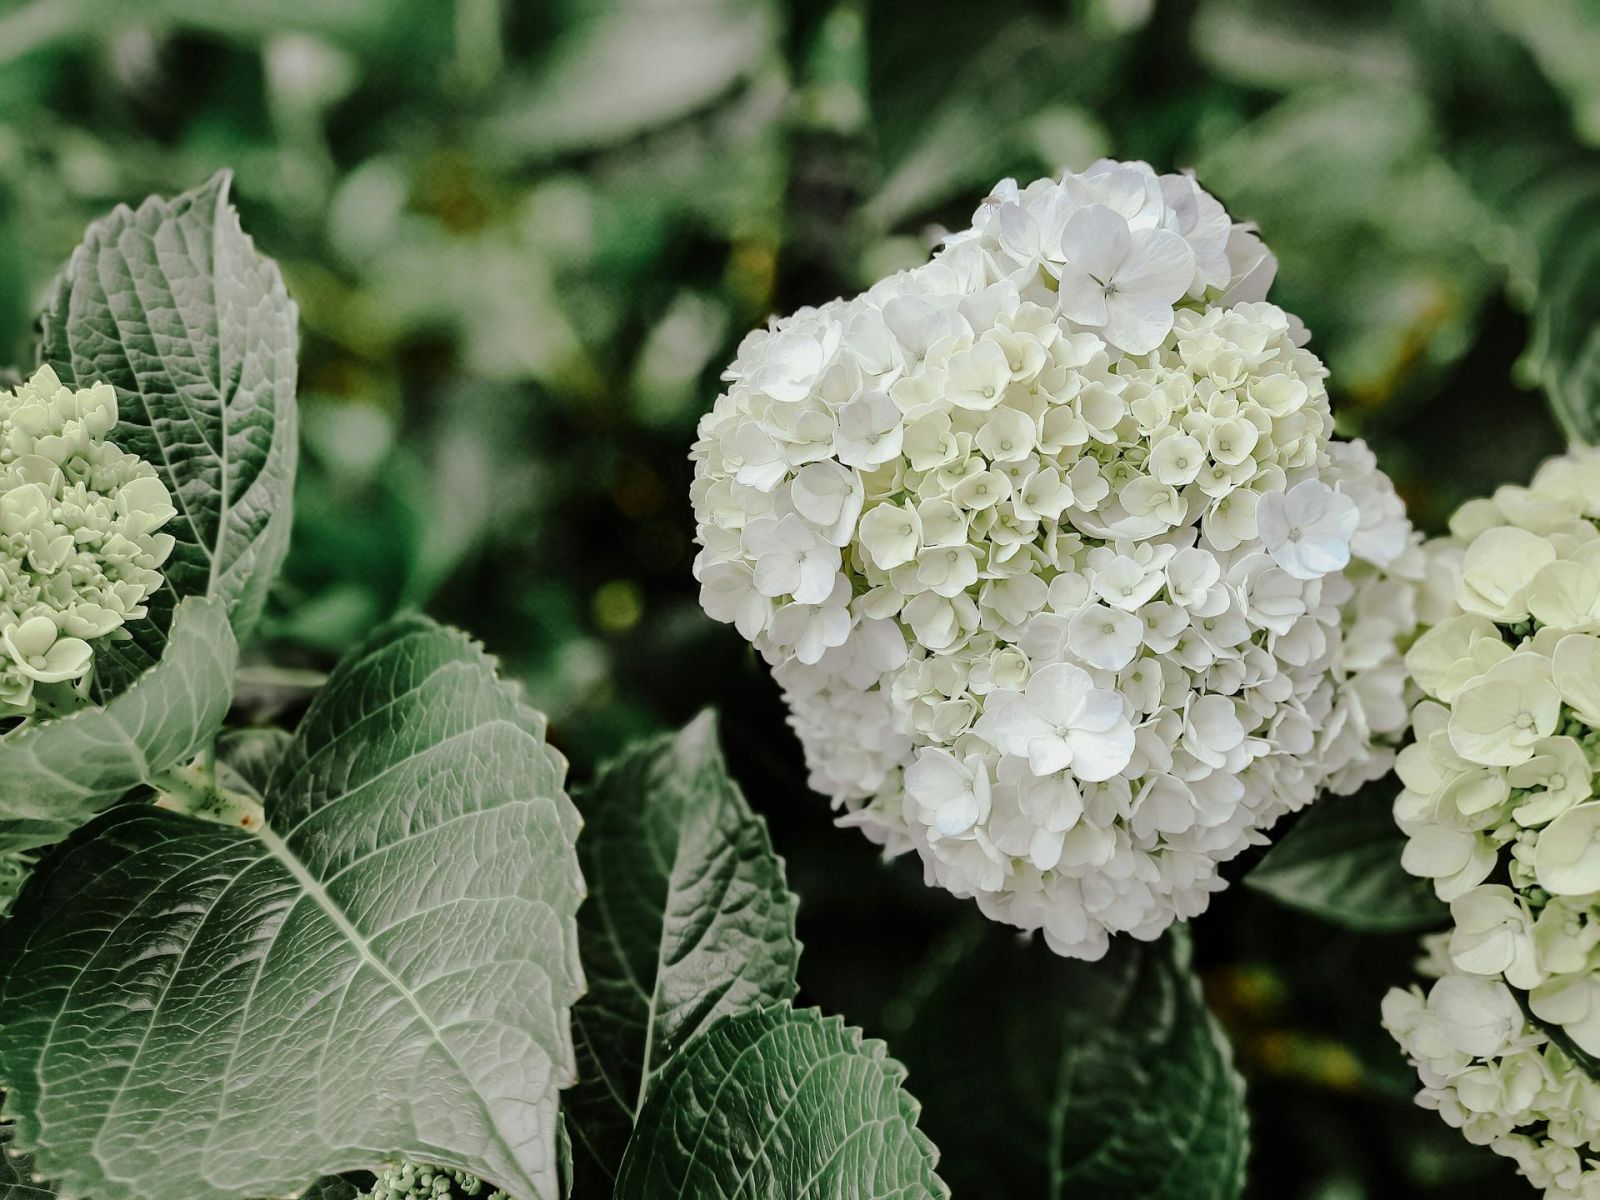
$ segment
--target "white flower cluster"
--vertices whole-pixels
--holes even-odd
[[[1473,1144],[1484,1145],[1515,1161],[1520,1172],[1550,1200],[1600,1200],[1600,1083],[1551,1040],[1549,1032],[1528,1018],[1514,989],[1502,979],[1459,970],[1451,961],[1444,934],[1429,940],[1430,958],[1424,970],[1438,977],[1425,993],[1421,988],[1393,989],[1383,1000],[1383,1022],[1417,1068],[1423,1086],[1416,1098],[1419,1105],[1435,1110]]]
[[[1059,953],[1097,958],[1112,931],[1148,938],[1204,909],[1219,866],[1328,784],[1349,788],[1388,769],[1373,739],[1403,732],[1408,708],[1398,642],[1410,634],[1421,551],[1392,487],[1361,444],[1333,444],[1322,364],[1301,346],[1298,323],[1263,299],[1275,265],[1260,241],[1185,175],[1158,176],[1146,165],[1102,162],[1080,175],[998,188],[930,263],[882,281],[860,296],[801,311],[747,337],[693,449],[702,605],[761,649],[786,693],[816,787],[848,810],[844,818],[893,850],[916,849],[932,882],[975,899],[989,916],[1043,933]]]
[[[1433,574],[1446,583],[1450,602],[1409,650],[1406,664],[1425,695],[1414,714],[1415,742],[1400,754],[1396,819],[1409,838],[1402,862],[1411,873],[1432,879],[1438,895],[1450,903],[1454,927],[1440,948],[1442,978],[1425,1006],[1403,992],[1390,996],[1387,1023],[1423,1071],[1423,1100],[1477,1140],[1517,1159],[1524,1172],[1553,1197],[1600,1198],[1600,1087],[1550,1040],[1600,1060],[1600,804],[1593,781],[1600,750],[1600,451],[1576,451],[1544,463],[1529,487],[1509,486],[1463,507],[1451,521],[1451,537],[1428,545]],[[1442,1007],[1469,1003],[1504,1018],[1494,1038],[1469,1039],[1455,1032],[1465,1026]]]
[[[48,366],[12,392],[0,391],[0,719],[25,716],[34,710],[36,685],[84,681],[93,662],[90,642],[145,614],[145,601],[161,582],[160,570],[174,546],[172,536],[157,532],[175,513],[166,488],[150,465],[104,440],[118,420],[115,390],[105,383],[78,392],[64,386]]]

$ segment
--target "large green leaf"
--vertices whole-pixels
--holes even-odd
[[[578,800],[586,825],[578,850],[591,895],[579,913],[580,943],[589,992],[573,1011],[580,1081],[564,1100],[580,1170],[587,1178],[613,1177],[652,1076],[693,1036],[724,1015],[793,999],[800,948],[795,936],[795,903],[762,819],[755,815],[726,771],[709,712],[679,734],[646,741],[611,764]]]
[[[181,602],[175,611],[166,652],[159,662],[108,703],[21,730],[0,741],[0,851],[18,851],[58,841],[90,817],[160,771],[191,758],[214,734],[226,717],[233,693],[237,648],[222,600],[192,597]]]
[[[19,898],[8,929],[13,952],[0,966],[0,1079],[22,1143],[69,1194],[104,1200],[203,1200],[285,1194],[324,1174],[371,1167],[397,1154],[446,1165],[498,1182],[524,1200],[555,1197],[557,1091],[574,1077],[568,1010],[582,988],[574,919],[583,889],[573,846],[580,819],[562,789],[565,762],[543,743],[544,722],[463,635],[414,617],[380,629],[336,670],[267,780],[267,826],[258,834],[148,806],[119,806],[84,828],[40,865]]]
[[[884,1045],[818,1012],[781,1005],[720,1019],[675,1056],[650,1091],[619,1174],[615,1200],[656,1200],[667,1195],[712,1200],[917,1200],[950,1195],[937,1173],[938,1152],[916,1125],[921,1106],[904,1088],[905,1069],[886,1055]]]
[[[1058,957],[1037,939],[1026,943],[1009,931],[974,918],[940,947],[897,1005],[889,1033],[925,1104],[924,1125],[945,1156],[945,1172],[957,1196],[998,1194],[1065,1200],[1228,1200],[1241,1194],[1249,1139],[1243,1091],[1224,1033],[1206,1009],[1184,937],[1172,932],[1154,944],[1116,937],[1105,959],[1092,963]]]
[[[204,594],[223,598],[242,641],[254,624],[288,545],[296,455],[297,311],[273,262],[257,253],[227,198],[231,177],[224,171],[202,187],[169,201],[151,197],[135,211],[122,206],[93,226],[61,275],[42,319],[41,357],[67,383],[79,387],[106,380],[117,388],[120,420],[111,437],[119,446],[151,463],[161,474],[179,511],[166,528],[178,543],[165,569],[167,587],[152,600],[152,619],[133,626],[134,639],[101,656],[100,675],[114,691],[159,658],[164,610],[177,598]]]
[[[1430,881],[1407,874],[1400,862],[1406,838],[1394,823],[1391,806],[1396,786],[1391,778],[1367,786],[1352,796],[1327,796],[1307,810],[1245,877],[1246,884],[1294,908],[1357,931],[1374,932],[1420,929],[1439,925],[1448,919],[1448,911],[1435,895]]]

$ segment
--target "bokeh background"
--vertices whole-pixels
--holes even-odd
[[[920,259],[1004,174],[1030,178],[1107,154],[1196,171],[1237,217],[1256,221],[1282,261],[1275,299],[1302,315],[1328,365],[1342,431],[1372,441],[1423,526],[1436,530],[1460,500],[1526,474],[1563,440],[1546,394],[1577,433],[1600,372],[1600,9],[1590,0],[793,0],[0,0],[0,361],[30,362],[34,313],[86,222],[119,202],[183,190],[230,166],[247,228],[282,265],[302,309],[304,449],[292,553],[242,700],[250,716],[292,718],[315,674],[384,615],[419,606],[475,632],[525,684],[581,778],[628,738],[719,706],[731,761],[786,857],[801,906],[805,997],[884,1037],[907,1062],[958,1197],[1056,1196],[1040,1147],[988,1139],[983,1096],[1031,1068],[1025,1028],[1073,1005],[1070,985],[1040,964],[1030,994],[999,995],[948,1044],[930,1044],[924,1005],[981,931],[961,904],[922,888],[914,863],[887,868],[812,795],[772,686],[735,633],[700,616],[691,575],[688,442],[740,335],[770,314],[832,297]],[[1499,1162],[1408,1103],[1415,1080],[1378,1026],[1377,997],[1410,974],[1414,938],[1347,935],[1234,887],[1196,927],[1197,961],[1252,1089],[1253,1196],[1312,1200],[1529,1194]]]

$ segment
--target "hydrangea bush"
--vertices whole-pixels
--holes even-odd
[[[865,833],[998,920],[957,920],[881,1011],[915,1074],[835,1016],[799,1007],[797,904],[770,834],[723,764],[711,716],[633,744],[574,789],[542,716],[471,637],[413,613],[383,621],[320,676],[264,671],[289,697],[258,710],[235,686],[269,649],[249,642],[287,542],[295,471],[297,314],[276,268],[238,227],[225,175],[186,195],[117,211],[88,231],[41,320],[40,366],[0,404],[0,1194],[111,1200],[538,1200],[702,1196],[941,1197],[991,1190],[997,1130],[1017,1161],[1006,1187],[1164,1200],[1239,1200],[1251,1143],[1244,1082],[1180,928],[1222,884],[1219,867],[1327,791],[1249,873],[1271,896],[1355,929],[1420,929],[1449,907],[1455,928],[1427,940],[1432,987],[1391,993],[1381,1015],[1422,1074],[1422,1102],[1515,1161],[1554,1200],[1600,1198],[1600,797],[1600,451],[1576,451],[1457,515],[1451,538],[1424,546],[1366,445],[1335,440],[1322,368],[1297,321],[1266,300],[1272,256],[1188,177],[1106,162],[1022,189],[1004,182],[927,264],[749,336],[693,449],[702,599],[772,663],[818,787]]]
[[[40,707],[72,706],[69,697],[48,698],[49,685],[88,685],[92,664],[92,640],[116,635],[126,623],[146,616],[145,602],[161,583],[161,569],[176,544],[172,535],[161,531],[176,511],[155,467],[107,440],[119,417],[116,391],[105,382],[80,390],[64,386],[48,364],[12,392],[0,391],[0,650],[0,729]]]
[[[1600,752],[1600,450],[1576,450],[1544,464],[1527,487],[1509,485],[1457,511],[1449,537],[1430,544],[1430,626],[1407,652],[1406,665],[1425,695],[1414,711],[1415,742],[1401,751],[1395,817],[1409,838],[1402,861],[1408,872],[1428,878],[1450,907],[1453,929],[1431,941],[1425,968],[1437,980],[1426,990],[1393,991],[1385,1001],[1384,1022],[1418,1067],[1424,1087],[1417,1098],[1473,1140],[1508,1156],[1552,1200],[1593,1200],[1600,1192],[1600,967],[1600,801],[1594,790],[1595,761]]]
[[[997,188],[927,264],[887,278],[860,295],[799,311],[746,338],[692,449],[702,605],[760,649],[782,687],[816,787],[889,852],[916,850],[930,882],[974,899],[989,917],[1042,933],[1058,953],[1095,959],[1117,931],[1147,939],[1205,908],[1223,864],[1325,788],[1343,792],[1383,773],[1408,715],[1400,643],[1411,634],[1422,556],[1399,499],[1364,444],[1334,442],[1323,369],[1297,320],[1265,300],[1276,263],[1261,241],[1189,177],[1104,160],[1082,173]]]

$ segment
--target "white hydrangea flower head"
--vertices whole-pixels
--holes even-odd
[[[702,605],[760,648],[785,692],[816,788],[889,852],[916,851],[931,883],[975,899],[987,915],[1043,934],[1059,953],[1098,958],[1116,931],[1147,939],[1205,908],[1222,864],[1324,788],[1349,790],[1387,770],[1410,709],[1401,650],[1414,628],[1424,558],[1398,497],[1362,443],[1334,443],[1323,370],[1297,321],[1264,299],[1275,265],[1258,238],[1188,177],[1110,161],[1022,188],[1005,180],[928,263],[883,280],[859,296],[800,311],[746,337],[692,449]]]
[[[1600,1060],[1600,801],[1595,792],[1595,768],[1600,759],[1600,450],[1576,450],[1542,464],[1528,487],[1508,486],[1457,511],[1448,537],[1427,544],[1432,599],[1423,615],[1429,627],[1410,648],[1405,662],[1424,695],[1414,714],[1415,742],[1400,753],[1396,819],[1409,837],[1402,862],[1450,904],[1454,929],[1437,944],[1436,973],[1444,976],[1424,1001],[1419,993],[1392,993],[1386,1011],[1389,1027],[1421,1070],[1424,1086],[1418,1101],[1441,1112],[1471,1138],[1516,1159],[1523,1173],[1556,1200],[1600,1197],[1600,1085],[1573,1062],[1574,1055]],[[1451,1021],[1446,993],[1493,998],[1512,1028],[1503,1043],[1469,1047]]]
[[[92,640],[114,634],[127,622],[146,615],[145,602],[161,583],[160,569],[172,551],[174,538],[158,531],[176,513],[166,488],[151,465],[105,440],[117,422],[116,390],[104,382],[82,390],[67,388],[47,365],[13,391],[0,391],[0,720],[26,716],[35,710],[36,686],[85,682],[92,666]]]

